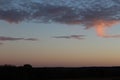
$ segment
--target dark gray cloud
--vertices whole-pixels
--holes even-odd
[[[5,20],[11,22],[15,22],[17,23],[25,20],[28,21],[46,22],[54,22],[70,24],[82,24],[90,27],[93,26],[95,21],[98,20],[103,20],[107,21],[116,20],[120,20],[120,0],[85,0],[50,0],[31,0],[27,1],[29,0],[1,0],[0,3],[0,18],[1,20]]]
[[[98,25],[100,25],[104,27],[113,26],[111,25],[116,23],[114,22],[119,22],[120,20],[120,0],[0,0],[0,20],[4,20],[9,22],[12,23],[17,23],[23,21],[28,21],[48,23],[54,22],[58,23],[69,24],[79,24],[84,25],[86,29],[91,28],[91,27],[98,28]],[[100,33],[99,31],[98,34]]]
[[[80,39],[85,39],[84,36],[85,35],[71,35],[69,36],[55,36],[52,38],[56,38],[60,39],[58,38],[70,39],[77,39],[82,40]]]
[[[0,36],[0,41],[16,41],[20,40],[33,41],[37,41],[39,39],[33,38],[20,38],[10,37]]]

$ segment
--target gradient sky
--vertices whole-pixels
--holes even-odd
[[[11,23],[3,17],[1,19],[1,13],[0,16],[0,36],[5,37],[9,40],[6,40],[0,39],[0,64],[10,64],[17,65],[30,64],[34,66],[49,67],[47,66],[58,67],[70,67],[89,66],[120,66],[120,62],[119,64],[120,58],[120,38],[118,37],[109,36],[109,38],[106,38],[106,36],[98,36],[96,33],[95,27],[94,27],[87,29],[83,29],[86,27],[85,25],[90,25],[86,23],[83,23],[84,25],[74,23],[75,24],[66,24],[66,20],[64,25],[60,22],[61,23],[54,21],[56,22],[49,23],[29,21],[28,22],[23,20],[24,21],[17,23],[13,23],[15,22],[12,18],[12,23]],[[107,27],[106,33],[109,34],[120,34],[119,29],[120,31],[120,24],[118,23],[119,24],[110,25],[113,26],[109,28]],[[83,39],[78,39],[75,37],[71,37],[71,35],[77,35],[81,38],[80,34],[81,35],[86,35],[81,37],[85,38]],[[107,21],[107,19],[100,18],[100,20]],[[36,2],[39,1],[43,1],[41,0],[35,0]],[[87,21],[92,23],[95,21]],[[118,22],[120,21],[115,19],[113,19]],[[7,38],[12,38],[12,40]],[[84,1],[82,0],[77,0],[80,1]],[[36,40],[31,40],[31,39],[35,39]],[[74,22],[68,21],[72,23]],[[112,19],[109,20],[112,21]],[[94,26],[94,24],[91,25]],[[93,0],[96,1],[98,0]],[[87,19],[86,17],[85,20]],[[55,37],[60,37],[58,38]]]

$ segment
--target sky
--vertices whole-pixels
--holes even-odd
[[[120,66],[119,59],[120,61],[120,42],[119,44],[120,36],[120,31],[119,33],[120,27],[119,21],[120,19],[120,14],[119,16],[120,10],[120,0],[99,0],[101,1],[95,0],[51,0],[25,0],[27,1],[21,0],[0,0],[0,65],[9,64],[16,65],[31,64],[32,66],[49,67],[72,67],[95,66]]]

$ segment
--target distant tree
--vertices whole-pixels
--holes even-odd
[[[24,66],[24,68],[31,69],[32,67],[32,65],[28,64],[24,64],[23,68]]]
[[[17,67],[14,65],[7,64],[3,65],[3,67],[13,68]]]

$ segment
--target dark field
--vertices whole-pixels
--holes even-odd
[[[66,68],[62,67],[53,67],[35,68],[30,65],[26,65],[17,67],[15,66],[6,65],[4,66],[0,66],[0,78],[3,80],[9,80],[7,79],[12,80],[120,80],[120,67],[64,67]]]
[[[120,80],[120,78],[106,78],[102,79],[96,78],[97,79],[94,78],[92,79],[54,79],[57,80]],[[51,80],[51,79],[50,78],[50,80]]]

